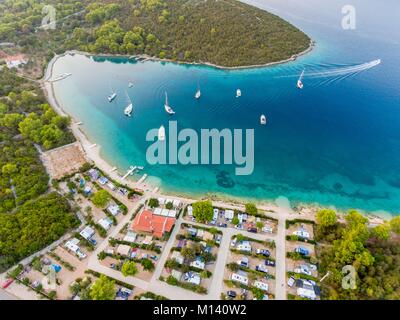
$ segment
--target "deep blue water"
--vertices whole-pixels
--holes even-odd
[[[252,2],[283,17],[307,33],[318,44],[313,51],[294,62],[266,68],[226,71],[203,66],[193,66],[156,62],[137,63],[124,58],[85,57],[81,55],[67,56],[58,60],[54,67],[55,75],[71,71],[72,77],[54,84],[56,95],[66,111],[84,123],[82,127],[91,140],[101,145],[103,157],[123,173],[131,165],[145,165],[145,170],[151,177],[150,182],[161,185],[164,190],[195,195],[216,194],[268,200],[283,196],[293,201],[331,205],[341,208],[357,208],[369,211],[383,210],[396,214],[400,211],[400,71],[400,22],[396,15],[400,10],[400,3],[395,0],[380,1],[376,0],[353,1],[357,11],[357,30],[345,31],[341,28],[342,7],[347,1],[331,1],[327,4],[318,0],[296,1],[257,0]],[[193,166],[171,165],[148,166],[145,155],[149,143],[145,141],[146,132],[163,124],[167,128],[169,120],[178,120],[178,128],[218,128],[255,128],[255,170],[251,176],[234,176],[234,166]],[[377,67],[354,74],[343,73],[334,77],[312,77],[307,74],[333,71],[371,61],[379,57],[383,62]],[[126,104],[125,89],[135,104],[135,116],[128,119],[122,113]],[[169,117],[163,109],[164,91],[168,91],[170,102],[176,112],[174,117]],[[305,68],[305,90],[296,90],[296,77]],[[112,104],[106,100],[111,87],[117,91],[118,97]],[[199,102],[194,99],[197,83],[201,86],[203,96]],[[268,116],[268,126],[259,126],[259,118],[262,113]],[[235,98],[236,88],[241,88],[243,95],[239,100]],[[128,81],[134,82],[134,88],[128,88]],[[230,186],[221,184],[221,179]]]

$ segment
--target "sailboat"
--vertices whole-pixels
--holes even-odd
[[[165,111],[170,115],[174,115],[175,113],[175,112],[169,105],[168,100],[168,96],[166,91],[165,94],[165,103],[164,108],[165,106]]]
[[[236,94],[236,98],[237,98],[241,97],[242,93],[240,89],[237,89]]]
[[[112,89],[111,88],[111,93],[108,97],[108,101],[111,103],[117,96],[116,92]]]
[[[129,88],[132,88],[133,87],[133,83],[131,82],[129,82],[128,85]]]
[[[265,114],[261,115],[260,120],[261,125],[266,125],[267,121],[267,119],[265,115],[263,115]]]
[[[201,92],[199,84],[195,95],[195,99],[200,99],[201,95]]]
[[[304,70],[303,70],[297,82],[297,88],[299,89],[303,89],[304,87],[304,85],[302,81],[304,74]]]
[[[124,110],[124,114],[129,117],[131,117],[133,109],[133,104],[128,94],[125,92],[128,99],[129,104],[127,106]]]
[[[163,125],[159,128],[158,133],[158,140],[160,141],[164,141],[165,139],[165,127]]]

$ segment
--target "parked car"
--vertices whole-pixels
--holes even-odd
[[[225,223],[219,223],[219,227],[226,228],[227,226],[227,224]]]
[[[294,277],[290,277],[288,280],[288,286],[291,287],[295,284],[295,278]]]
[[[294,269],[295,274],[296,273],[303,274],[310,276],[312,275],[312,273],[307,266],[308,265],[301,265]]]
[[[229,290],[231,291],[227,291],[227,296],[231,298],[236,298],[237,295],[235,291]]]
[[[257,228],[253,227],[251,227],[247,229],[247,231],[253,233],[257,233]]]
[[[263,273],[267,273],[269,272],[267,268],[265,267],[266,266],[261,264],[256,266],[256,271],[263,272]]]
[[[275,261],[267,259],[266,261],[265,259],[265,264],[266,266],[270,266],[275,267],[276,264]]]
[[[156,261],[158,260],[158,257],[155,255],[153,255],[149,257],[153,260]]]
[[[88,241],[95,246],[97,243],[97,241],[95,239],[91,238],[89,238]]]
[[[243,267],[248,268],[249,266],[249,260],[247,256],[243,256],[241,260],[239,261],[238,262],[239,265]]]
[[[299,253],[304,256],[310,255],[309,254],[309,250],[306,248],[299,246],[301,247],[296,248],[295,251],[295,252]]]
[[[5,289],[7,288],[13,283],[14,279],[10,278],[9,278],[2,284],[2,288]]]
[[[256,254],[261,255],[263,255],[265,257],[269,257],[270,255],[270,251],[266,249],[257,249],[256,252]]]
[[[121,288],[118,290],[116,295],[117,299],[122,300],[128,300],[129,296],[132,294],[132,290],[125,288]]]
[[[231,244],[230,242],[231,247],[235,247],[237,241],[235,236],[235,238],[231,241]]]

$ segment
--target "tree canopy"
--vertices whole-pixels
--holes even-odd
[[[100,276],[94,283],[91,287],[90,290],[90,298],[93,300],[114,300],[115,296],[116,296],[115,281],[111,279],[104,275],[100,275]]]
[[[134,261],[125,261],[123,265],[122,266],[121,271],[122,273],[125,277],[130,276],[134,276],[138,271],[136,264]]]
[[[193,215],[198,222],[208,222],[212,220],[213,216],[213,207],[211,201],[207,200],[205,201],[199,201],[192,204],[193,210]]]
[[[111,199],[111,195],[105,190],[102,190],[104,189],[98,191],[92,196],[91,200],[96,207],[103,208],[108,204]]]

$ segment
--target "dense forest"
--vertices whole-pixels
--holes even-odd
[[[319,220],[316,231],[316,238],[320,243],[319,249],[320,271],[322,275],[329,274],[322,283],[322,299],[346,299],[353,300],[386,299],[400,300],[400,217],[396,217],[382,225],[374,227],[368,226],[368,219],[357,211],[351,210],[345,217],[345,223],[340,223],[334,218],[335,214],[332,210],[322,210],[318,215]],[[353,266],[356,273],[354,287],[347,288],[342,285],[344,274],[341,269],[345,266]]]
[[[0,72],[0,272],[15,263],[20,259],[34,252],[57,239],[67,230],[76,225],[76,217],[71,213],[67,202],[57,194],[47,194],[49,178],[41,161],[37,147],[46,150],[72,142],[74,138],[68,127],[69,119],[56,114],[46,102],[43,92],[36,83],[18,77],[12,72],[4,67]]]
[[[58,239],[69,229],[79,225],[79,221],[75,216],[70,213],[70,208],[67,200],[56,193],[50,193],[28,202],[18,208],[14,214],[0,214],[0,273],[17,262],[21,259],[43,248]]]
[[[32,60],[29,67],[41,66],[53,56],[54,52],[60,53],[68,49],[77,49],[94,53],[132,54],[145,54],[161,58],[190,62],[207,62],[223,66],[237,66],[263,64],[286,59],[307,49],[310,43],[308,36],[277,16],[235,0],[216,1],[186,0],[129,0],[125,1],[97,0],[85,0],[78,2],[74,0],[16,0],[6,0],[0,6],[0,41],[8,41],[14,43],[31,56]],[[42,8],[48,4],[54,6],[56,14],[56,22],[55,29],[46,30],[40,28],[43,17]]]

